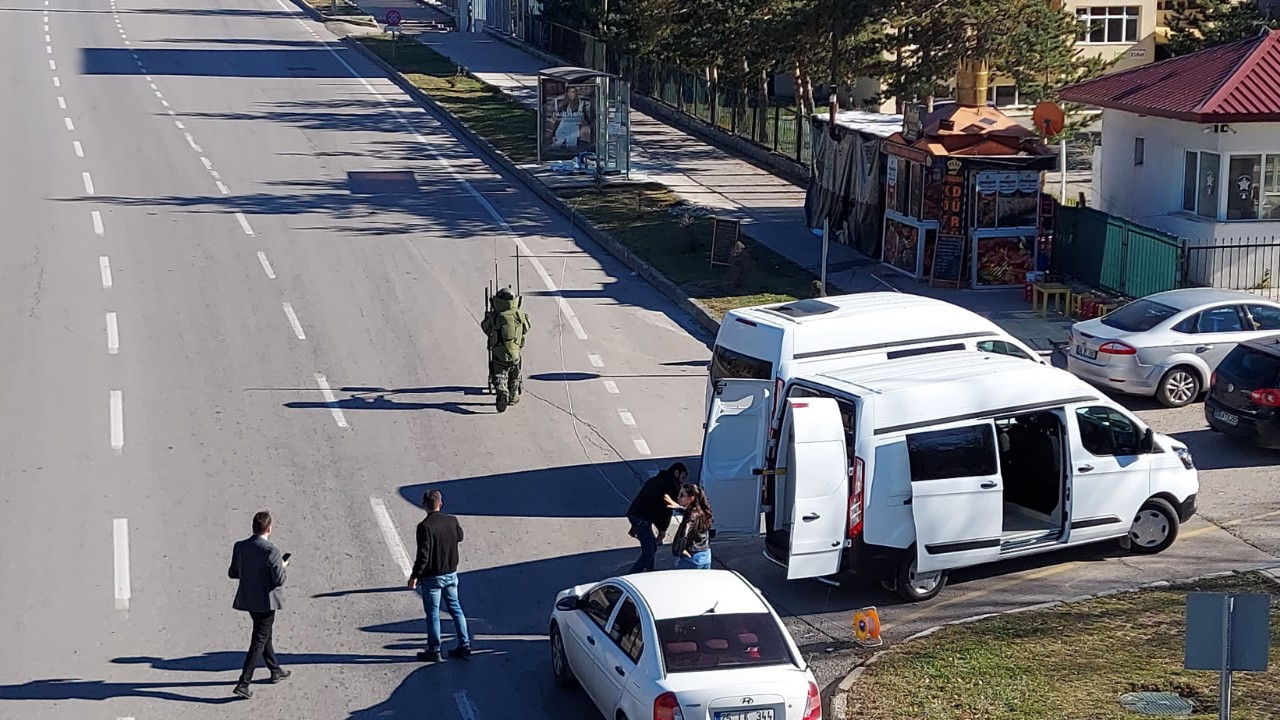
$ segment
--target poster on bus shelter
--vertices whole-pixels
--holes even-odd
[[[597,97],[595,84],[581,84],[573,85],[551,78],[540,78],[540,97],[544,100],[539,120],[539,156],[541,160],[563,160],[572,159],[584,152],[596,153],[596,137]]]

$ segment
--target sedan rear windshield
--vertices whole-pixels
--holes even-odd
[[[769,613],[744,613],[740,614],[707,614],[691,617],[662,620],[657,622],[657,630],[665,664],[669,673],[689,672],[740,667],[793,664],[780,625]]]
[[[1177,309],[1154,301],[1143,299],[1124,306],[1100,319],[1103,324],[1126,332],[1141,332],[1149,330],[1178,313]]]
[[[1244,388],[1254,389],[1275,387],[1280,384],[1280,357],[1241,345],[1228,355],[1219,368],[1220,374],[1230,377]]]

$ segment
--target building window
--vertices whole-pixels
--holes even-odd
[[[1141,137],[1135,137],[1134,146],[1134,166],[1140,166],[1144,164],[1145,152],[1145,139]]]
[[[1219,191],[1221,184],[1220,169],[1221,161],[1219,153],[1200,152],[1197,197],[1197,214],[1209,218],[1218,219]]]
[[[1184,151],[1184,181],[1182,204],[1182,210],[1189,212],[1196,212],[1198,165],[1198,153],[1193,151]]]
[[[1216,153],[1185,151],[1182,209],[1208,218],[1232,221],[1249,220],[1280,220],[1280,154],[1244,154],[1228,156],[1225,170],[1220,156]],[[1225,195],[1225,216],[1219,213],[1219,197]]]
[[[1280,155],[1267,155],[1264,165],[1264,182],[1262,190],[1262,219],[1280,219]]]
[[[1259,209],[1262,161],[1262,155],[1238,155],[1230,157],[1228,165],[1229,169],[1224,190],[1227,194],[1226,220],[1251,220],[1259,218]]]
[[[1078,8],[1077,13],[1078,20],[1085,25],[1078,38],[1079,42],[1090,44],[1114,44],[1135,43],[1139,40],[1138,33],[1140,8],[1136,6],[1122,7],[1098,7]]]

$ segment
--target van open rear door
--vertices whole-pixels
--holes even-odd
[[[849,467],[844,428],[837,400],[830,398],[789,398],[787,407],[790,444],[786,480],[794,489],[789,556],[787,566],[789,580],[834,575],[839,568],[847,531],[849,492]]]
[[[764,467],[769,438],[772,404],[773,382],[766,380],[729,379],[718,382],[709,409],[703,447],[700,480],[714,513],[714,527],[718,535],[759,535],[760,529],[762,476],[756,472]]]

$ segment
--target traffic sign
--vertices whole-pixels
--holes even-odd
[[[387,26],[396,27],[400,25],[402,21],[402,16],[400,12],[396,10],[389,10],[385,15],[384,21]]]

